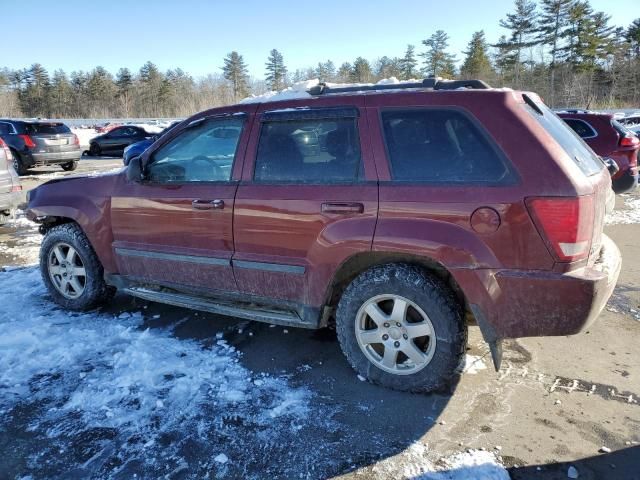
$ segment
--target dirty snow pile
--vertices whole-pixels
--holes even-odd
[[[78,137],[81,148],[88,148],[91,140],[96,137],[102,134],[96,132],[94,128],[71,128],[72,133],[73,133]]]
[[[435,464],[427,458],[428,446],[422,443],[417,442],[395,457],[383,460],[371,468],[372,477],[409,478],[416,480],[510,480],[509,474],[493,453],[482,450],[470,450],[439,459]]]
[[[640,198],[635,196],[626,195],[622,195],[625,199],[625,207],[622,209],[617,209],[605,218],[606,224],[614,225],[617,224],[636,224],[640,223]]]
[[[28,436],[40,438],[38,451],[33,451],[22,474],[37,474],[45,464],[49,476],[68,478],[121,476],[131,478],[134,470],[155,478],[185,467],[203,477],[224,474],[224,470],[247,455],[247,450],[260,449],[264,455],[276,444],[284,443],[307,423],[311,393],[307,389],[290,387],[284,379],[250,372],[239,363],[240,354],[220,338],[205,346],[197,341],[174,338],[170,329],[149,328],[140,313],[117,315],[97,312],[82,314],[63,311],[50,302],[36,267],[0,272],[0,413],[0,431],[10,431],[18,425],[28,424]],[[189,463],[193,452],[206,452],[195,465]]]
[[[3,226],[17,229],[15,241],[10,244],[4,243],[0,243],[0,255],[11,258],[11,263],[28,264],[36,264],[39,260],[39,252],[42,236],[38,231],[38,225],[30,221],[24,216],[24,212],[18,211],[16,218],[10,220]]]

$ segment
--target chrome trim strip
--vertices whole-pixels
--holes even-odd
[[[234,267],[267,271],[285,273],[296,274],[300,275],[305,273],[305,267],[303,266],[270,263],[247,261],[237,260],[233,260],[232,263]]]
[[[135,249],[117,248],[115,250],[116,254],[127,256],[146,258],[150,258],[160,260],[165,260],[201,264],[225,266],[230,266],[230,260],[221,258],[187,255],[175,254],[160,252],[136,250]]]

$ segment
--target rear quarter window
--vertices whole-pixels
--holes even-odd
[[[30,134],[66,134],[71,133],[69,127],[64,124],[60,123],[34,123],[32,124],[27,124],[26,131]]]
[[[604,168],[604,164],[600,159],[572,128],[548,107],[542,103],[536,103],[535,108],[529,102],[523,106],[537,122],[567,153],[572,160],[587,177],[598,173]]]
[[[504,156],[477,124],[464,112],[451,108],[419,108],[385,110],[381,112],[382,125],[393,181],[445,184],[498,184],[513,183],[515,179]]]
[[[589,123],[583,120],[579,119],[567,118],[563,118],[566,124],[576,132],[580,137],[584,139],[593,138],[597,136],[597,133]]]

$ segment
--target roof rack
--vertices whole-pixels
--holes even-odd
[[[461,88],[478,89],[489,89],[492,87],[483,81],[475,79],[469,80],[445,80],[439,77],[424,78],[421,82],[406,82],[391,84],[380,84],[356,86],[335,87],[331,87],[324,83],[320,83],[310,88],[307,92],[313,96],[335,93],[341,93],[363,91],[376,91],[387,90],[410,89],[454,90]]]

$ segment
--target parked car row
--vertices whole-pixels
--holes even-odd
[[[70,310],[87,310],[110,300],[117,289],[143,299],[264,322],[315,329],[335,324],[341,349],[356,372],[373,383],[404,391],[433,391],[446,385],[465,355],[468,321],[476,321],[499,369],[503,339],[577,334],[598,318],[616,284],[621,264],[619,249],[603,232],[605,214],[614,206],[610,175],[603,162],[536,94],[491,88],[482,82],[427,80],[403,84],[348,87],[314,86],[303,98],[235,105],[204,111],[179,124],[130,161],[126,170],[95,177],[72,177],[46,183],[29,192],[27,217],[41,225],[41,274],[53,301]]]
[[[638,184],[638,152],[640,148],[640,139],[631,131],[614,118],[614,114],[577,110],[568,110],[557,113],[599,156],[613,159],[618,166],[618,172],[612,176],[612,188],[617,193],[624,193],[636,188]]]

